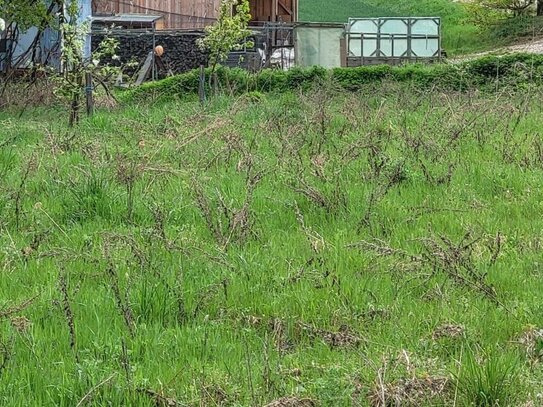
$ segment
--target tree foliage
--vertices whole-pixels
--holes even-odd
[[[539,15],[543,9],[543,0],[472,0],[466,3],[466,7],[470,10],[472,14],[486,14],[491,17],[498,17],[517,16],[530,13],[534,11]]]
[[[55,11],[62,7],[63,1],[61,0],[52,1],[48,6],[44,0],[0,0],[0,14],[7,24],[12,23],[16,23],[20,31],[24,31],[33,26],[43,29],[51,22]]]
[[[214,70],[216,65],[226,60],[230,51],[234,49],[240,49],[243,45],[250,32],[248,25],[251,19],[249,1],[247,0],[222,0],[220,6],[219,15],[216,23],[206,28],[206,36],[199,41],[199,46],[210,53],[209,61]]]
[[[536,3],[536,0],[484,0],[480,2],[486,7],[513,13],[514,15],[522,14]]]
[[[472,0],[464,4],[469,13],[472,21],[481,26],[487,26],[492,25],[503,19],[533,14],[543,15],[543,0]]]

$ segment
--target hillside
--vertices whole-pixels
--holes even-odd
[[[443,20],[444,46],[449,52],[460,53],[472,51],[485,47],[482,38],[477,35],[477,27],[465,21],[467,16],[462,6],[449,0],[397,0],[393,1],[385,0],[343,0],[332,3],[325,0],[300,0],[300,19],[304,21],[328,22],[333,21],[345,22],[350,17],[375,17],[398,16],[440,16]]]

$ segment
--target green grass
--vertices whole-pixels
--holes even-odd
[[[432,93],[384,82],[350,94],[323,83],[317,91],[215,98],[203,109],[193,98],[104,109],[72,130],[64,126],[68,114],[58,107],[30,109],[20,117],[17,112],[0,112],[0,400],[1,406],[160,405],[157,393],[189,406],[207,405],[258,406],[287,395],[310,399],[322,406],[368,406],[384,397],[391,406],[397,399],[404,405],[483,405],[487,399],[504,406],[534,400],[543,390],[541,364],[519,341],[529,327],[543,327],[541,261],[542,229],[541,88],[497,93]],[[444,379],[446,384],[434,393],[432,385]]]
[[[432,17],[437,16],[442,18],[443,24],[443,46],[450,54],[461,54],[480,50],[496,44],[488,35],[481,31],[469,21],[467,13],[461,4],[448,0],[420,0],[416,1],[410,0],[346,0],[331,3],[323,0],[300,0],[300,20],[305,21],[321,21],[346,22],[349,17],[388,17],[401,16]]]

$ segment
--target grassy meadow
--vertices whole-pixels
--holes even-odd
[[[543,157],[541,89],[452,92],[420,91],[406,84],[373,84],[351,94],[326,82],[309,91],[212,97],[204,108],[193,97],[104,106],[73,129],[66,127],[67,112],[55,107],[0,112],[0,406],[6,406],[514,406],[537,406],[543,404],[543,254]]]

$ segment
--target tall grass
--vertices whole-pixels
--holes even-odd
[[[214,97],[203,107],[193,96],[144,101],[98,112],[69,131],[55,108],[30,109],[22,115],[0,111],[0,406],[202,405],[266,406],[270,402],[325,406],[432,405],[485,405],[536,402],[543,378],[539,365],[541,306],[542,191],[540,185],[543,174],[541,89],[532,84],[464,92],[424,90],[408,83],[383,82],[360,85],[351,93],[330,82],[282,93]]]
[[[521,389],[519,381],[519,375],[521,367],[521,363],[516,355],[512,353],[497,351],[487,355],[476,356],[472,351],[468,351],[462,361],[459,372],[456,375],[456,389],[462,401],[462,405],[469,405],[477,407],[485,407],[508,406],[513,405],[520,400],[517,399]]]

